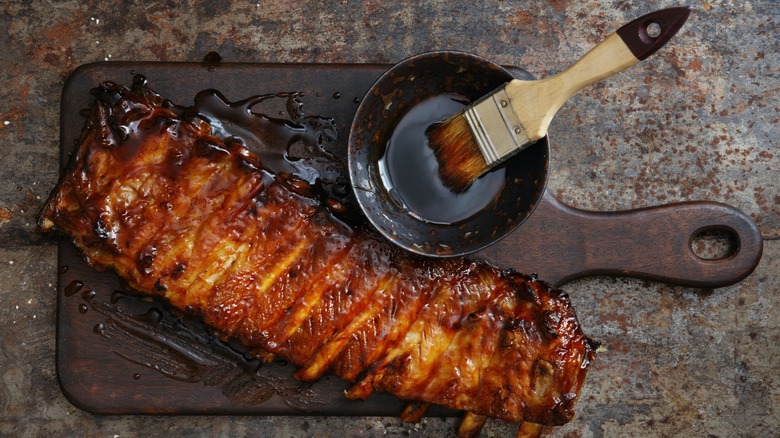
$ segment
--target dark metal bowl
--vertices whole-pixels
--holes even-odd
[[[447,257],[472,253],[492,244],[516,229],[533,212],[545,189],[548,172],[549,143],[546,137],[503,164],[504,181],[503,186],[487,206],[471,216],[452,223],[438,223],[419,218],[392,196],[380,173],[380,163],[392,134],[399,121],[408,111],[427,99],[444,94],[456,94],[473,101],[489,93],[502,84],[514,78],[531,79],[530,73],[517,69],[510,71],[482,58],[464,53],[447,51],[421,54],[402,61],[388,70],[376,81],[362,100],[351,127],[348,145],[348,160],[350,177],[358,203],[369,220],[378,231],[395,244],[410,251],[428,256]]]

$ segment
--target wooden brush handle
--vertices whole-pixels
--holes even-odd
[[[525,133],[532,142],[545,136],[550,122],[561,106],[572,96],[585,87],[624,70],[653,54],[668,42],[684,24],[692,10],[688,7],[677,7],[657,11],[633,20],[610,35],[567,70],[549,78],[535,81],[514,80],[507,85],[506,90]]]

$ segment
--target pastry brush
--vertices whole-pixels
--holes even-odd
[[[428,140],[439,166],[439,174],[444,185],[456,192],[462,192],[477,178],[508,158],[545,136],[550,122],[561,106],[576,93],[585,87],[635,65],[660,49],[683,26],[691,11],[690,7],[676,7],[653,12],[634,20],[615,31],[568,69],[554,76],[539,80],[512,80],[470,105],[464,110],[433,127],[428,134]]]

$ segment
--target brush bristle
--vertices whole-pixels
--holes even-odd
[[[444,185],[455,192],[461,192],[467,189],[470,184],[489,169],[470,128],[462,113],[446,120],[431,130],[428,136],[429,145],[433,151],[439,166],[439,175]]]

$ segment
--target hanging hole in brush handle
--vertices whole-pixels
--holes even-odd
[[[630,68],[659,50],[673,37],[686,21],[692,9],[685,7],[661,10],[645,15],[630,22],[609,35],[606,39],[585,54],[569,68],[559,74],[537,81],[527,81],[515,80],[506,85],[505,92],[528,140],[534,141],[546,135],[550,122],[562,105],[583,88]]]
[[[643,16],[625,25],[616,31],[620,37],[635,57],[639,60],[644,60],[665,45],[678,31],[686,21],[692,11],[691,7],[675,7],[657,11]]]
[[[652,22],[647,25],[646,30],[647,35],[652,39],[654,39],[661,35],[661,27],[658,23]]]

